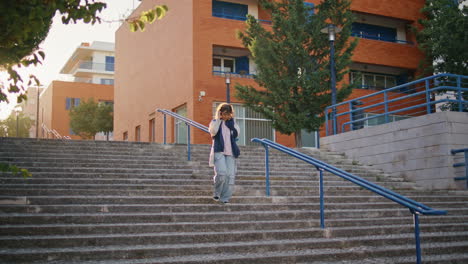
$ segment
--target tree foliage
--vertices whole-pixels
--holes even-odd
[[[19,103],[26,99],[25,91],[27,86],[34,84],[40,86],[40,81],[33,75],[29,75],[28,79],[24,80],[17,71],[18,68],[41,64],[45,57],[45,53],[39,49],[39,45],[45,40],[52,24],[53,19],[56,14],[61,15],[63,24],[75,23],[79,21],[92,24],[101,23],[102,19],[97,15],[107,7],[106,3],[96,0],[1,0],[0,5],[0,70],[6,70],[9,76],[8,90],[7,93],[20,93],[17,99]],[[123,20],[128,23],[132,31],[144,30],[146,23],[152,23],[157,19],[163,18],[168,10],[167,6],[161,5],[146,11],[142,12],[140,16]],[[8,102],[6,93],[0,89],[0,102],[4,101]]]
[[[421,50],[426,54],[425,59],[421,64],[424,74],[441,73],[451,73],[455,74],[468,75],[468,6],[458,7],[458,2],[453,0],[426,0],[426,4],[421,11],[425,14],[425,18],[418,20],[423,29],[416,32],[418,44]]]
[[[107,133],[113,131],[113,111],[112,106],[103,104],[99,104],[91,98],[87,101],[82,101],[79,105],[72,108],[69,113],[70,117],[70,126],[74,133],[85,139],[89,139],[94,138],[95,134],[99,132],[103,132]]]
[[[254,80],[262,87],[258,90],[251,86],[236,85],[236,97],[242,99],[248,107],[270,119],[274,128],[285,134],[296,133],[296,146],[301,146],[300,130],[304,129],[311,131],[318,131],[324,120],[323,113],[325,107],[331,104],[330,83],[330,46],[328,35],[320,32],[330,22],[343,29],[336,37],[335,45],[336,53],[335,58],[337,83],[341,81],[347,72],[347,67],[351,61],[352,52],[358,42],[348,42],[353,16],[350,10],[350,0],[327,0],[315,7],[313,16],[310,9],[304,5],[303,0],[283,0],[279,2],[260,0],[261,7],[272,13],[272,30],[265,29],[253,16],[248,16],[246,32],[239,32],[238,36],[250,51],[257,66],[257,73]],[[350,85],[343,85],[337,92],[337,102],[341,101],[349,95],[351,91]]]
[[[29,82],[24,82],[22,78],[13,67],[26,67],[30,65],[38,65],[45,57],[44,52],[39,50],[39,45],[47,36],[52,24],[52,20],[57,12],[62,16],[62,22],[66,24],[73,22],[81,21],[93,24],[101,21],[97,14],[105,8],[107,4],[94,0],[31,0],[27,1],[9,0],[0,1],[0,36],[0,68],[6,69],[10,77],[8,92],[13,93],[17,93],[25,91],[25,83],[28,87],[33,81],[38,85],[40,84],[38,79],[34,76],[29,76]],[[8,101],[5,93],[0,90],[0,101]],[[18,103],[26,98],[24,94],[18,97]]]
[[[19,113],[18,117],[16,117],[16,113],[12,113],[8,118],[2,121],[0,121],[0,137],[21,137],[25,138],[29,137],[29,131],[33,123],[33,121],[27,116],[22,113]],[[17,126],[18,128],[18,135],[17,132]]]

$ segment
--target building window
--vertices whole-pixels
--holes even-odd
[[[214,56],[213,59],[213,70],[214,72],[233,73],[235,72],[235,60],[234,58],[226,57]]]
[[[238,144],[241,145],[256,145],[250,141],[251,139],[256,137],[261,138],[266,138],[274,141],[274,130],[271,125],[271,121],[265,118],[260,114],[255,112],[250,109],[239,104],[232,104],[234,108],[235,114],[235,119],[240,128],[240,134]],[[217,107],[221,103],[214,103],[213,108],[213,117]]]
[[[106,56],[105,59],[105,70],[108,71],[114,71],[114,64],[115,60],[114,56]]]
[[[128,141],[128,132],[127,131],[123,133],[123,141]]]
[[[78,106],[80,102],[80,98],[68,98],[67,96],[66,101],[66,110],[69,110],[74,107]]]
[[[109,79],[101,78],[100,80],[100,84],[110,85],[114,85],[114,79]]]
[[[381,26],[374,25],[361,23],[353,23],[352,26],[352,36],[369,39],[379,40],[392,42],[396,42],[397,40],[397,32],[396,28],[385,27]]]
[[[136,142],[140,142],[140,138],[141,140],[140,136],[141,126],[136,126],[135,129],[135,140]]]
[[[153,118],[154,119],[149,120],[149,142],[155,142],[155,119]]]
[[[397,83],[398,76],[392,75],[379,74],[363,72],[352,71],[350,74],[350,82],[356,84],[360,87],[358,88],[367,89],[381,90],[394,87],[398,84]]]
[[[175,134],[176,142],[174,143],[181,144],[187,144],[187,137],[188,129],[186,123],[178,119],[175,119]],[[187,108],[188,107],[184,106],[175,110],[176,113],[184,117],[187,117]]]
[[[246,16],[248,13],[248,5],[246,5],[235,3],[213,0],[212,3],[212,16],[217,17],[231,19],[244,21],[246,20]]]

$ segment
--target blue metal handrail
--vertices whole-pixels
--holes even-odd
[[[325,112],[325,128],[327,137],[330,134],[329,129],[329,113],[333,113],[332,109],[339,109],[348,108],[349,110],[336,114],[330,118],[336,125],[338,117],[349,117],[349,121],[342,123],[342,132],[346,131],[347,125],[354,129],[354,124],[361,124],[365,121],[376,118],[385,117],[385,123],[391,122],[388,115],[403,112],[420,108],[425,110],[423,112],[429,114],[433,112],[433,105],[443,103],[448,103],[455,104],[460,112],[468,110],[468,101],[464,100],[463,93],[468,91],[468,76],[449,74],[439,74],[400,85],[374,93],[326,107]],[[449,90],[454,91],[454,98],[435,100],[430,96],[436,92]],[[364,114],[364,110],[376,109],[381,107],[380,111],[371,117],[357,117],[360,113]],[[410,94],[402,93],[401,90],[415,90]],[[336,126],[333,126],[333,130],[331,134],[337,134]],[[410,106],[403,107],[404,104],[409,104]],[[356,107],[361,105],[365,103],[365,106]],[[415,101],[409,101],[412,97]],[[401,102],[399,106],[395,104]],[[394,98],[389,97],[394,96]]]
[[[361,187],[380,195],[408,208],[413,215],[414,220],[417,264],[421,264],[421,253],[419,227],[419,215],[444,215],[448,212],[444,210],[436,210],[415,201],[357,176],[309,156],[295,150],[291,149],[267,139],[252,138],[252,142],[257,142],[262,144],[265,149],[265,160],[266,192],[268,197],[270,193],[269,188],[270,187],[269,178],[269,153],[268,148],[271,147],[313,165],[319,171],[320,205],[320,216],[321,228],[325,228],[324,217],[324,202],[323,179],[323,171],[327,171],[356,184]]]
[[[451,154],[454,155],[458,153],[464,153],[464,162],[456,163],[452,164],[454,168],[459,167],[465,167],[465,176],[463,177],[455,177],[454,180],[466,180],[466,188],[468,189],[468,148],[463,148],[465,149],[453,149],[451,150]]]
[[[191,153],[190,132],[190,126],[192,126],[201,130],[204,132],[209,133],[208,127],[205,126],[199,123],[187,118],[173,112],[163,109],[157,109],[157,111],[163,113],[164,115],[164,135],[163,133],[164,140],[164,144],[166,144],[166,115],[169,115],[184,122],[187,126],[187,158],[189,162],[191,159]]]

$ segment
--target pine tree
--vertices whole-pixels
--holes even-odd
[[[252,16],[248,16],[246,32],[238,32],[238,36],[246,47],[250,50],[257,67],[256,81],[260,87],[258,90],[251,86],[236,85],[236,96],[245,102],[246,106],[272,120],[272,125],[277,131],[289,135],[295,132],[297,148],[302,146],[300,133],[303,128],[309,131],[318,131],[324,120],[323,112],[326,106],[331,105],[330,82],[330,44],[328,40],[328,35],[320,32],[329,22],[343,29],[336,37],[335,46],[336,81],[340,82],[348,71],[347,67],[351,61],[352,52],[357,44],[357,41],[348,42],[353,16],[350,10],[350,0],[326,0],[313,9],[305,5],[303,0],[283,0],[279,2],[260,0],[261,7],[270,12],[272,16],[272,24],[271,31],[265,28]],[[351,85],[343,85],[337,91],[337,102],[341,101],[351,93]]]
[[[421,65],[424,74],[441,73],[451,73],[455,74],[468,75],[468,5],[459,8],[457,0],[427,0],[425,5],[421,11],[425,14],[425,18],[418,21],[422,25],[422,30],[416,32],[417,39],[419,48],[426,54],[425,59]]]

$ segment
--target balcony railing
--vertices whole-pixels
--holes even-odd
[[[383,37],[379,35],[371,35],[360,33],[352,33],[351,36],[367,39],[377,40],[381,41],[392,42],[396,43],[413,45],[414,43],[410,41],[396,39]]]
[[[237,16],[229,14],[227,14],[223,12],[214,12],[211,14],[215,17],[229,19],[242,21],[246,21],[247,19],[247,17]],[[272,23],[272,21],[260,19],[257,19],[257,21],[263,24],[266,24],[271,25]]]
[[[105,72],[114,72],[114,64],[112,63],[98,63],[90,61],[79,61],[75,67],[74,68],[72,72],[74,72],[79,69],[83,69],[87,70]]]
[[[254,79],[255,75],[256,74],[244,73],[239,73],[229,72],[217,71],[213,71],[213,75],[216,76],[229,77],[246,78],[250,79]]]

